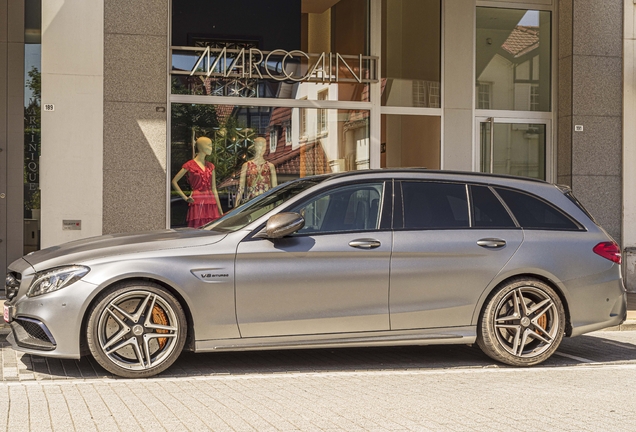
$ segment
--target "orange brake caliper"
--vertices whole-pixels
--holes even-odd
[[[156,305],[152,308],[152,315],[153,323],[161,325],[168,325],[168,320],[166,315],[162,308]],[[158,341],[160,349],[163,349],[167,342],[167,338],[159,338]],[[161,334],[168,333],[168,330],[158,329],[157,328],[156,332]]]

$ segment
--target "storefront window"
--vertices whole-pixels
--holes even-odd
[[[40,223],[41,197],[39,179],[39,163],[41,152],[41,0],[26,0],[25,5],[25,68],[24,129],[25,133],[24,140],[24,246],[23,250],[24,254],[40,249]]]
[[[386,106],[421,107],[439,108],[441,99],[440,90],[441,26],[441,0],[382,0],[382,71],[383,87],[382,104]]]
[[[381,167],[393,168],[400,167],[423,167],[431,169],[440,169],[441,117],[433,116],[405,115],[382,115],[382,124]]]
[[[484,109],[530,111],[550,111],[551,77],[551,13],[547,11],[477,7],[476,49],[476,109]]]
[[[374,61],[369,56],[369,25],[368,0],[279,0],[275,2],[258,0],[236,0],[229,2],[214,2],[202,0],[181,0],[173,2],[172,33],[172,94],[182,94],[258,98],[299,99],[304,97],[315,100],[317,95],[314,87],[331,82],[330,99],[346,101],[369,101],[369,82],[375,78]]]
[[[296,178],[322,174],[369,168],[369,111],[280,107],[253,107],[245,105],[209,105],[172,103],[171,108],[171,172],[172,184],[171,205],[171,227],[198,227],[213,220],[237,205],[256,197],[277,185]]]

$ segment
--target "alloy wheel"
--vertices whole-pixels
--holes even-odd
[[[141,371],[158,367],[168,359],[177,346],[180,334],[179,320],[173,307],[159,294],[143,290],[131,290],[123,293],[110,300],[102,310],[97,323],[97,340],[101,351],[111,362],[122,368],[133,371]]]
[[[525,358],[530,358],[538,356],[548,350],[556,339],[560,328],[559,314],[555,303],[547,293],[540,289],[530,286],[515,288],[501,299],[495,308],[494,321],[495,334],[498,342],[506,351],[516,357]]]

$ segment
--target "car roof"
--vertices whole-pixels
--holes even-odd
[[[458,176],[465,177],[465,180],[476,179],[483,181],[488,181],[488,179],[512,180],[517,181],[524,181],[541,184],[551,184],[544,180],[527,177],[499,174],[494,174],[468,171],[446,170],[434,170],[423,168],[414,167],[412,168],[393,168],[371,169],[362,170],[339,173],[326,174],[314,176],[316,178],[329,178],[333,179],[340,178],[360,176],[368,176],[379,175],[392,177],[394,175],[398,176],[404,174],[414,173],[425,174],[432,176]]]

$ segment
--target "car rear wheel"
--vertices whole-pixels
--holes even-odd
[[[527,278],[512,280],[493,294],[484,307],[478,325],[477,343],[483,352],[495,360],[514,366],[529,366],[541,363],[550,357],[557,349],[563,338],[565,326],[565,314],[563,305],[559,297],[553,289],[543,282],[535,279]]]
[[[89,313],[86,331],[88,347],[95,360],[108,371],[121,377],[134,378],[148,377],[164,371],[177,359],[183,348],[187,333],[187,323],[183,309],[175,297],[161,286],[146,282],[120,285],[102,295]]]

